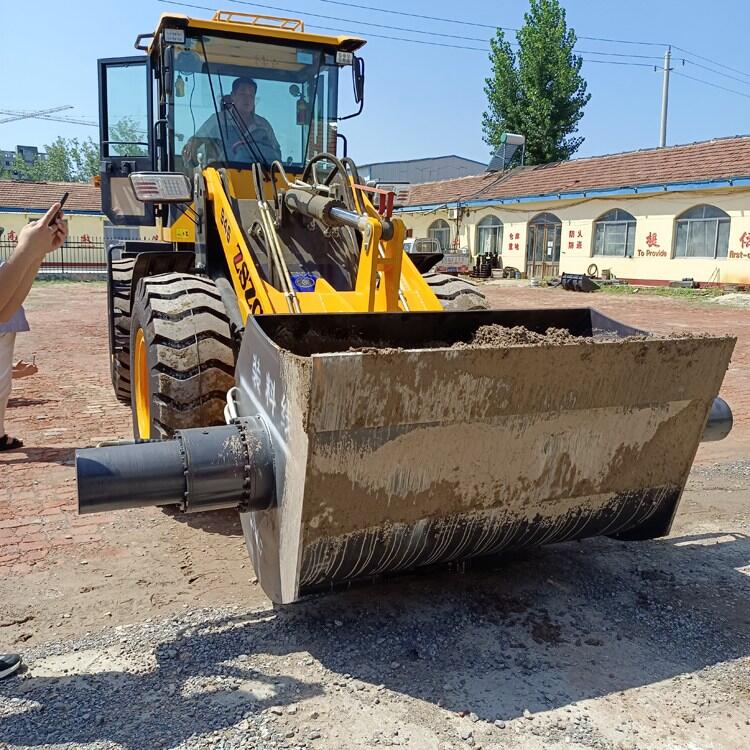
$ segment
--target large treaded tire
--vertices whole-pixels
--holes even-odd
[[[124,404],[130,405],[131,401],[130,357],[130,318],[132,273],[136,258],[126,258],[112,261],[112,278],[109,293],[109,312],[111,317],[114,340],[112,341],[113,349],[110,353],[110,366],[112,383],[117,399]]]
[[[434,272],[425,273],[423,277],[445,309],[451,311],[486,310],[490,307],[485,297],[475,284],[469,281],[445,274]]]
[[[147,353],[151,435],[141,435],[138,426],[135,378],[132,399],[133,428],[136,439],[153,438],[170,438],[177,429],[223,424],[227,391],[234,385],[235,355],[228,317],[215,284],[205,277],[182,273],[169,273],[141,279],[133,303],[130,330],[131,369],[135,367],[135,350],[138,331],[143,331]]]

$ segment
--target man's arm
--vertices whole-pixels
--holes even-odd
[[[64,242],[67,235],[67,230],[61,215],[49,226],[50,219],[60,210],[60,204],[56,202],[40,220],[28,224],[20,231],[17,246],[6,264],[0,267],[0,323],[8,322],[24,301],[32,285],[45,254],[59,248]]]

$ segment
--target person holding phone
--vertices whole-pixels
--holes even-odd
[[[41,219],[29,223],[20,231],[17,246],[6,262],[0,262],[0,452],[17,449],[24,445],[20,439],[8,435],[5,428],[5,415],[15,369],[15,378],[33,374],[27,367],[13,367],[13,352],[16,334],[30,330],[22,305],[28,294],[45,255],[61,247],[67,236],[67,229],[63,220],[62,207],[66,194],[61,201],[54,204]]]

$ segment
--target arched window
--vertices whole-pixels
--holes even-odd
[[[502,253],[503,224],[496,216],[486,216],[477,224],[475,242],[475,250],[476,254]]]
[[[431,224],[427,233],[428,237],[436,240],[440,245],[442,252],[446,253],[450,251],[451,236],[450,226],[446,220],[438,219]]]
[[[533,218],[529,223],[527,241],[526,270],[529,278],[547,278],[557,275],[559,268],[562,226],[561,222],[558,217],[550,213],[542,213]]]
[[[730,225],[730,218],[728,214],[714,206],[703,204],[690,209],[677,218],[676,224],[675,257],[692,257],[723,258],[727,257]]]
[[[621,209],[617,208],[604,213],[595,223],[594,242],[594,255],[603,256],[633,257],[634,253],[636,222],[635,217]]]

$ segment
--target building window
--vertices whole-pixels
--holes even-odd
[[[594,245],[594,255],[601,256],[633,257],[634,251],[636,222],[635,217],[621,209],[614,209],[605,213],[595,222]]]
[[[450,230],[450,226],[446,220],[438,219],[430,225],[427,232],[428,238],[435,239],[439,244],[442,252],[449,252],[451,243]]]
[[[703,204],[690,209],[677,218],[675,249],[675,257],[704,258],[727,258],[728,250],[730,223],[729,215],[714,206]]]
[[[500,254],[502,250],[503,226],[502,222],[495,216],[487,216],[480,221],[477,225],[475,242],[476,254]]]

